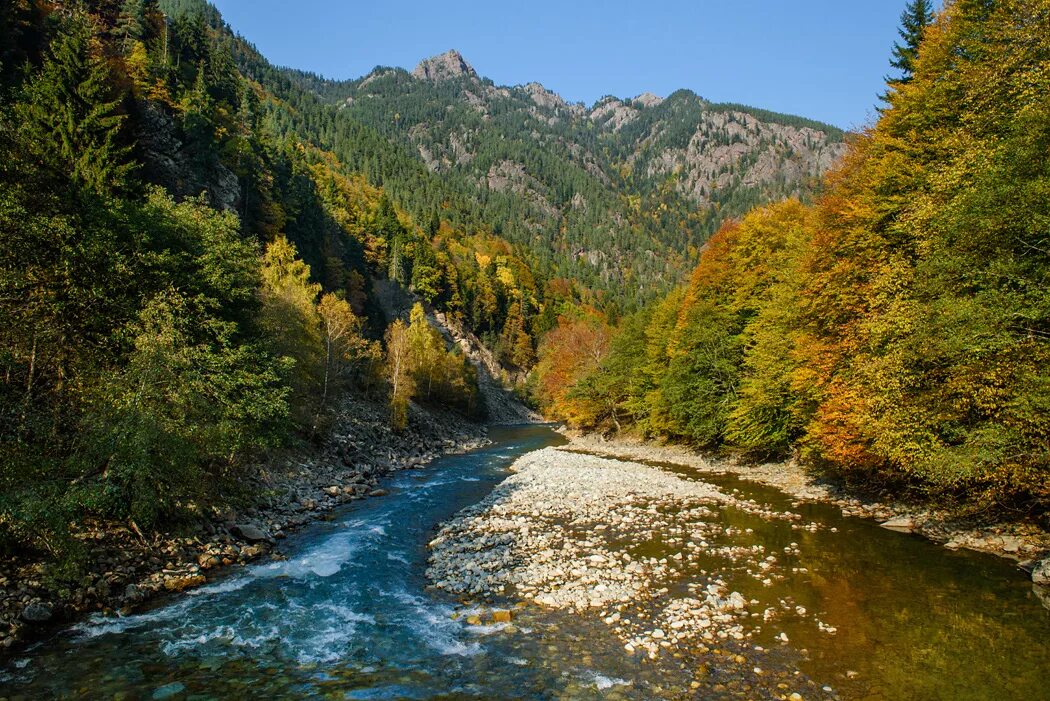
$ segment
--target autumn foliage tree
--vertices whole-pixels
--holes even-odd
[[[390,387],[391,426],[398,431],[407,428],[409,403],[415,392],[415,384],[412,371],[411,340],[408,331],[408,326],[403,320],[397,319],[388,328],[385,336],[386,352],[386,373]]]
[[[354,383],[359,388],[367,388],[372,385],[379,356],[379,349],[376,343],[364,338],[362,320],[354,312],[350,303],[340,295],[326,292],[317,303],[317,313],[320,320],[321,336],[324,346],[324,356],[320,398],[313,428],[315,433],[323,417],[329,409],[331,396],[337,395],[349,385]]]
[[[577,421],[593,412],[594,408],[572,399],[569,395],[575,383],[595,370],[607,353],[613,330],[602,320],[592,315],[576,318],[562,317],[555,328],[546,335],[540,348],[536,377],[538,381],[535,393],[543,409],[551,416],[570,421]]]
[[[1047,199],[1037,195],[1048,183],[1047,132],[1050,42],[1045,3],[1030,1],[990,2],[953,2],[926,32],[911,82],[899,86],[879,124],[858,141],[819,211],[814,244],[804,263],[804,319],[817,404],[807,431],[807,455],[838,470],[915,483],[935,492],[955,496],[984,496],[999,503],[1047,502],[1049,485],[1047,399],[1050,303],[1046,281],[1050,265],[1046,248]]]
[[[416,303],[411,310],[408,324],[399,318],[389,326],[386,335],[386,374],[390,386],[391,422],[396,429],[401,430],[407,425],[409,401],[415,400],[427,404],[451,407],[470,417],[478,418],[482,414],[477,384],[477,374],[473,366],[457,348],[447,348],[445,338],[430,322],[421,303]]]

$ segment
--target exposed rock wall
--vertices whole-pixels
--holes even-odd
[[[421,61],[411,74],[418,79],[438,82],[465,76],[476,78],[477,74],[458,51],[451,50],[442,54]]]
[[[523,404],[507,386],[525,378],[512,374],[503,367],[492,352],[465,326],[441,312],[425,305],[429,321],[441,331],[449,345],[456,345],[477,369],[479,390],[486,407],[488,424],[503,425],[543,422],[542,417]],[[399,318],[407,319],[412,306],[420,300],[397,283],[387,280],[373,280],[373,288],[375,297],[388,320]]]

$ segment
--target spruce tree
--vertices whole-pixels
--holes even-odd
[[[918,51],[926,28],[932,23],[934,16],[932,2],[928,0],[911,0],[901,16],[901,24],[898,31],[903,43],[895,42],[891,55],[890,65],[901,74],[895,78],[887,77],[886,81],[890,86],[911,82]]]
[[[73,17],[52,43],[50,54],[38,75],[27,88],[26,99],[18,108],[27,140],[35,149],[39,158],[58,170],[69,173],[74,182],[98,193],[105,193],[121,187],[134,166],[130,159],[130,147],[123,143],[122,128],[127,116],[121,112],[123,97],[116,88],[105,59],[93,41],[90,21],[82,17]]]

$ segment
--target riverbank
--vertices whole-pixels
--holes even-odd
[[[965,548],[993,554],[1014,560],[1040,584],[1050,585],[1050,534],[1031,523],[1005,522],[978,523],[975,519],[962,519],[949,512],[923,508],[911,504],[858,497],[842,487],[815,477],[796,461],[753,464],[706,456],[682,446],[656,444],[636,439],[618,438],[609,439],[591,434],[565,433],[570,441],[567,450],[622,459],[679,465],[694,470],[699,474],[732,474],[746,480],[776,488],[803,502],[829,503],[839,507],[844,515],[878,520],[884,527],[900,532],[917,534],[951,549]]]
[[[245,492],[252,496],[245,504],[215,510],[180,534],[144,534],[123,523],[86,523],[75,535],[85,549],[86,570],[77,585],[49,581],[44,561],[0,560],[0,649],[15,647],[19,642],[39,636],[58,624],[72,621],[90,612],[110,610],[128,612],[157,596],[196,587],[223,568],[247,562],[274,551],[281,538],[347,502],[383,494],[376,486],[382,476],[397,469],[418,468],[443,455],[468,451],[488,443],[487,429],[454,413],[411,406],[408,429],[396,434],[389,428],[385,405],[356,399],[345,400],[329,438],[323,445],[289,452],[261,465]]]

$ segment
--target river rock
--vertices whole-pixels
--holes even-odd
[[[43,623],[51,620],[53,613],[50,606],[42,602],[30,602],[23,610],[21,616],[26,622],[35,623]]]
[[[164,581],[164,588],[169,591],[181,591],[204,583],[207,579],[202,575],[187,575],[189,576],[172,577]]]
[[[265,541],[268,539],[267,534],[257,527],[250,524],[235,524],[230,530],[236,536],[241,539],[251,543]]]
[[[216,555],[209,553],[203,553],[198,558],[198,564],[203,569],[209,569],[221,565],[221,559]]]
[[[1050,586],[1050,557],[1047,557],[1036,564],[1032,571],[1031,578],[1034,583],[1045,586]]]
[[[180,682],[173,682],[155,689],[151,697],[151,698],[158,701],[171,698],[182,693],[185,689],[185,685]]]
[[[1018,553],[1023,543],[1022,543],[1021,539],[1015,536],[1001,536],[1001,548],[1004,553],[1011,554]]]
[[[880,525],[884,528],[900,532],[909,533],[914,532],[916,525],[914,519],[909,516],[902,516],[883,521]]]

